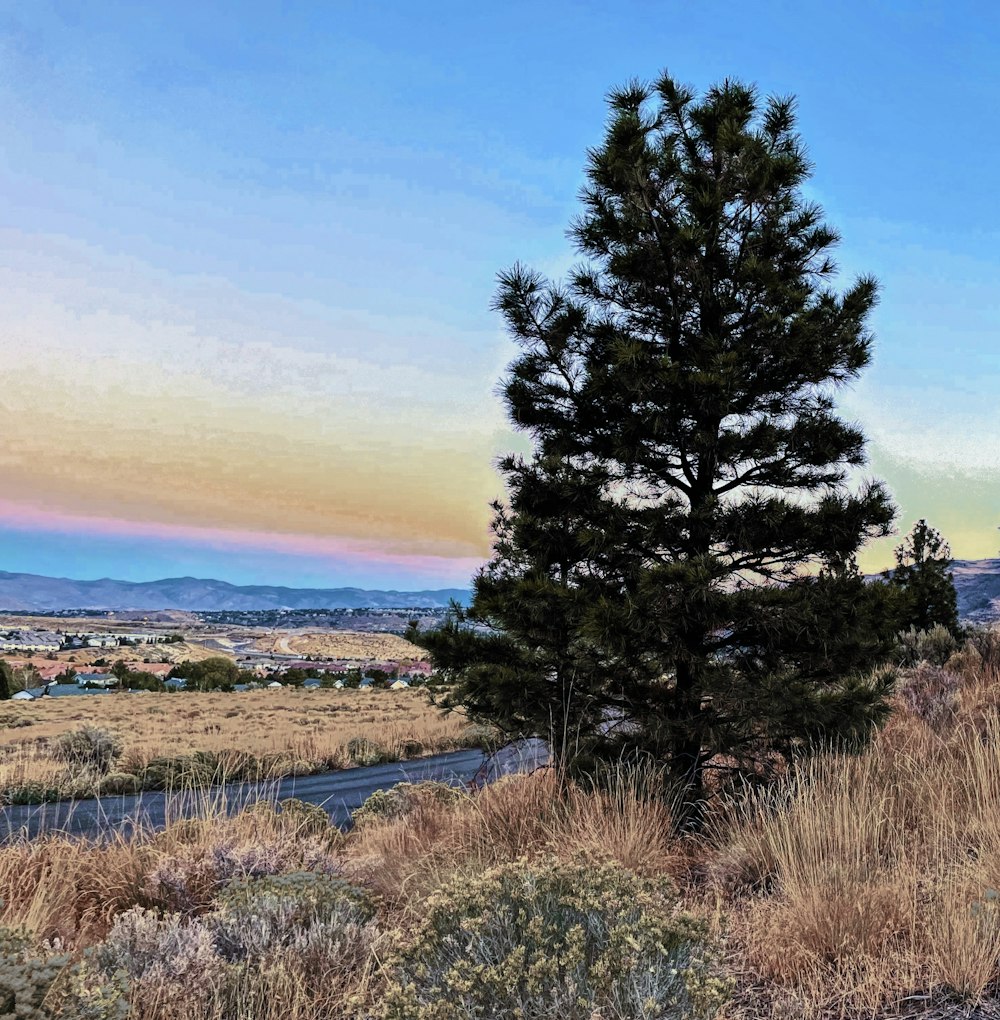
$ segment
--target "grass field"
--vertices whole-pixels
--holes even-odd
[[[473,738],[466,720],[460,714],[441,715],[423,691],[308,690],[287,688],[233,693],[194,692],[99,695],[42,699],[32,702],[7,702],[0,705],[0,791],[39,787],[81,795],[103,778],[86,769],[74,769],[59,757],[59,737],[85,726],[98,727],[118,739],[121,752],[112,769],[118,776],[142,776],[152,761],[195,755],[211,756],[230,774],[247,767],[248,760],[265,764],[268,774],[315,772],[378,760],[394,760],[445,751],[468,745]]]

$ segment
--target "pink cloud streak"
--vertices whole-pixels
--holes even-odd
[[[267,551],[332,560],[356,566],[373,565],[398,567],[434,575],[443,572],[473,574],[483,561],[472,557],[395,553],[388,552],[373,542],[335,537],[317,536],[138,521],[102,516],[73,515],[64,511],[29,506],[0,498],[0,525],[20,531],[46,531],[73,535],[84,534],[99,536],[145,538],[157,541],[188,541],[221,549]]]

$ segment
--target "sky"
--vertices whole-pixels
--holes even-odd
[[[699,91],[730,75],[798,100],[799,129],[816,168],[808,188],[844,239],[837,255],[843,282],[873,273],[881,283],[873,364],[838,403],[870,438],[866,476],[884,478],[898,506],[901,535],[921,516],[943,532],[957,558],[993,557],[1000,547],[1000,204],[994,199],[1000,151],[1000,11],[987,3],[641,2],[271,2],[0,2],[0,569],[74,577],[143,580],[190,575],[247,583],[416,589],[466,585],[489,552],[490,501],[503,494],[495,459],[525,443],[506,423],[497,383],[516,350],[490,306],[498,272],[518,260],[557,278],[576,260],[565,230],[577,210],[586,150],[601,141],[610,87],[667,70]],[[899,535],[871,546],[861,560],[868,570],[887,565]]]

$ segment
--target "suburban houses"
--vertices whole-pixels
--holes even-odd
[[[109,633],[15,630],[11,630],[0,633],[0,651],[43,652],[54,652],[63,650],[87,647],[125,647],[156,644],[168,640],[166,635],[150,633]]]

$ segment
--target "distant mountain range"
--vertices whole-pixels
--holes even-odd
[[[407,592],[350,588],[318,589],[255,585],[240,586],[217,580],[186,577],[139,583],[107,579],[84,581],[0,571],[0,610],[55,611],[67,609],[220,611],[235,610],[374,608],[386,609],[446,607],[452,599],[467,605],[472,594],[466,589],[448,589]],[[960,615],[965,620],[983,623],[1000,621],[1000,559],[956,560],[953,569]]]
[[[176,610],[199,611],[302,609],[378,608],[382,609],[446,607],[452,598],[467,605],[472,593],[463,589],[448,589],[407,592],[350,588],[316,589],[258,585],[234,585],[220,580],[185,577],[146,582],[131,582],[108,579],[85,581],[0,571],[0,610],[37,611],[56,611],[68,609],[120,610]]]

